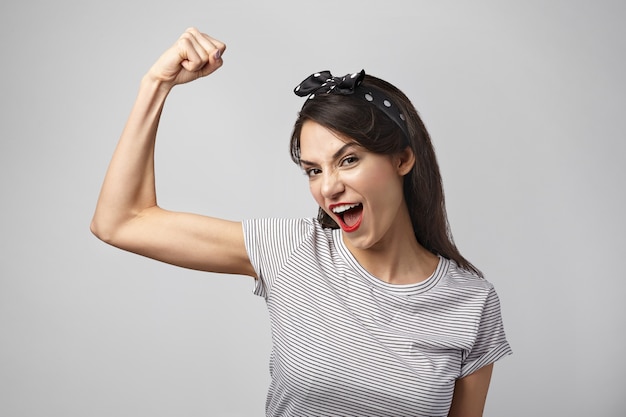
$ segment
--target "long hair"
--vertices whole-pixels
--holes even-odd
[[[363,87],[371,86],[383,92],[397,106],[405,117],[409,135],[406,139],[400,128],[387,116],[373,105],[359,98],[350,95],[324,94],[317,95],[314,100],[306,100],[295,123],[290,142],[291,159],[300,166],[300,132],[305,121],[311,120],[342,136],[349,137],[368,151],[379,154],[394,155],[400,153],[409,145],[415,155],[416,160],[413,169],[404,177],[403,192],[410,215],[415,236],[420,244],[433,253],[455,261],[459,266],[480,276],[481,272],[461,255],[454,242],[448,222],[441,176],[434,149],[428,132],[417,111],[406,95],[390,83],[370,75],[366,75],[362,83]],[[318,219],[324,228],[339,228],[336,223],[320,206],[318,214]]]

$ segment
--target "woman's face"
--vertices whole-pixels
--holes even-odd
[[[345,239],[355,248],[368,249],[396,236],[394,233],[413,233],[411,224],[403,194],[403,176],[409,172],[414,162],[413,154],[409,151],[397,156],[383,155],[369,152],[350,139],[341,137],[316,122],[306,121],[302,127],[300,135],[300,148],[301,166],[309,178],[310,190],[317,203],[343,230]]]

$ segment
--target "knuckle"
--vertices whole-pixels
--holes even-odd
[[[187,48],[189,44],[189,42],[188,40],[184,38],[179,38],[176,43],[176,47],[181,50],[183,50]]]

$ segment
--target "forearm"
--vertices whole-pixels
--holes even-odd
[[[91,226],[92,231],[103,240],[110,241],[118,229],[126,222],[133,219],[145,209],[156,206],[156,199],[154,165],[154,153],[156,134],[162,109],[170,87],[147,74],[142,80],[136,100],[112,158],[103,183]]]

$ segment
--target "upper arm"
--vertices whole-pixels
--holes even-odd
[[[245,247],[241,222],[236,222],[194,214],[168,211],[155,206],[144,210],[136,216],[118,227],[108,235],[103,235],[92,229],[99,238],[119,248],[171,264],[187,268],[212,272],[256,276]]]
[[[481,368],[471,374],[457,380],[455,385],[452,403],[448,417],[482,417],[493,368],[493,363]]]

